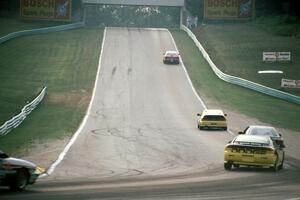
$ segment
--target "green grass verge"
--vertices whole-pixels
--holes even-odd
[[[46,27],[53,26],[61,25],[64,24],[60,22],[56,22],[38,21],[22,21],[12,18],[0,18],[0,37],[4,36],[10,33],[18,31],[27,30],[33,29]]]
[[[185,65],[192,81],[197,91],[204,100],[212,100],[218,106],[224,105],[228,108],[258,119],[263,122],[271,124],[278,127],[287,128],[293,130],[300,131],[300,126],[298,114],[300,111],[300,106],[256,92],[234,85],[230,84],[218,79],[202,56],[202,55],[192,41],[184,31],[173,31],[172,33],[179,49]]]
[[[299,55],[300,53],[300,37],[286,37],[271,33],[271,30],[267,31],[261,28],[261,21],[252,21],[254,22],[243,23],[211,24],[203,25],[198,28],[193,30],[199,40],[210,55],[215,63],[223,72],[249,80],[270,87],[281,90],[281,78],[284,78],[296,80],[300,80],[300,69],[299,71],[300,59]],[[262,62],[262,51],[289,51],[292,55],[292,62]],[[284,72],[284,74],[257,74],[261,70],[280,70]],[[300,90],[284,89],[284,91],[300,96]],[[264,26],[266,27],[273,28],[268,23]]]
[[[46,98],[40,106],[17,128],[4,137],[0,137],[0,149],[11,154],[22,153],[36,140],[45,140],[53,138],[62,138],[69,136],[75,132],[83,117],[90,100],[97,70],[103,33],[103,29],[79,29],[69,31],[24,37],[15,39],[0,45],[0,66],[1,70],[0,77],[0,124],[1,124],[19,112],[24,105],[35,97],[45,84],[48,88],[48,92]]]
[[[267,17],[265,16],[256,18],[249,23],[250,24],[255,26],[263,30],[264,30],[273,35],[284,36],[291,36],[296,37],[300,40],[300,19],[294,16],[284,15],[274,15],[272,16]]]

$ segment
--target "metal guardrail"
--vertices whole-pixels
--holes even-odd
[[[0,136],[3,136],[7,134],[13,129],[18,127],[23,121],[38,105],[44,98],[46,94],[47,88],[48,87],[44,87],[40,93],[33,101],[28,104],[24,106],[20,113],[4,123],[0,128]]]
[[[42,28],[29,30],[25,30],[11,33],[7,35],[0,38],[0,44],[17,37],[25,36],[30,35],[38,34],[42,34],[54,32],[69,30],[79,28],[84,26],[84,22],[77,22],[79,23],[75,23],[64,25],[57,26]]]
[[[48,87],[44,87],[38,96],[30,103],[24,106],[20,113],[4,123],[0,128],[0,136],[3,136],[7,134],[13,129],[19,126],[23,121],[37,106],[44,98],[46,94],[47,88]],[[74,29],[79,28],[84,26],[84,22],[77,22],[79,23],[74,23],[70,24],[51,27],[42,28],[29,30],[25,30],[11,33],[7,35],[0,38],[0,44],[12,39],[23,36],[31,35],[48,33],[62,31]]]
[[[194,42],[214,72],[221,80],[250,89],[265,94],[285,100],[293,103],[300,104],[300,97],[293,95],[289,93],[283,92],[282,91],[267,87],[257,83],[234,76],[230,75],[224,73],[219,69],[217,67],[213,62],[210,57],[196,37],[191,30],[189,30],[186,26],[182,25],[181,24],[181,29],[185,31]]]

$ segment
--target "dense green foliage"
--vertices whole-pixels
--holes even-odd
[[[203,17],[203,11],[204,1],[202,0],[186,0],[186,8],[190,13],[193,16],[199,16],[197,17],[201,20]]]
[[[102,5],[98,6],[92,5],[86,6],[86,24],[93,26],[102,26],[125,27],[179,27],[180,15],[180,8],[172,7],[159,7],[137,6],[130,6],[108,5]]]

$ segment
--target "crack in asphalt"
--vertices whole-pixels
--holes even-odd
[[[94,134],[99,134],[102,136],[111,136],[119,138],[139,145],[143,147],[143,148],[147,148],[151,150],[150,151],[159,153],[167,157],[167,160],[161,165],[166,167],[161,167],[158,169],[153,170],[153,172],[156,171],[160,171],[164,169],[169,169],[174,168],[180,163],[185,166],[190,167],[194,166],[188,162],[186,162],[186,159],[193,159],[186,156],[184,158],[182,155],[178,155],[178,148],[178,143],[174,142],[173,148],[172,151],[168,150],[161,149],[143,141],[147,141],[148,140],[144,138],[148,138],[150,137],[140,134],[144,131],[148,131],[147,130],[140,128],[127,127],[123,127],[121,128],[117,128],[105,129],[107,128],[92,130],[93,135]],[[133,131],[139,134],[134,137],[131,136],[133,135],[127,136],[123,135],[125,128],[129,133],[129,130],[135,130]],[[127,149],[127,151],[126,152],[122,152],[121,155],[115,156],[118,157],[124,157],[124,161],[125,160],[129,161],[126,159],[126,155],[134,153]],[[168,138],[163,139],[169,142],[169,144],[173,144],[170,142],[170,138]],[[160,131],[163,132],[163,129],[159,128]],[[188,143],[183,145],[188,146]],[[149,129],[152,131],[153,129],[154,128]],[[152,138],[155,139],[155,137]],[[128,165],[131,166],[131,164]]]

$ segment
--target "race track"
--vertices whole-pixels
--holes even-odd
[[[167,30],[135,29],[107,28],[103,49],[100,73],[92,108],[86,124],[77,140],[70,150],[65,158],[52,175],[53,178],[93,177],[124,176],[144,174],[148,175],[167,174],[204,170],[222,165],[224,144],[232,137],[224,131],[198,131],[196,123],[196,114],[204,109],[202,105],[193,92],[183,69],[181,65],[163,65],[162,56],[165,50],[174,50],[175,47],[170,34]]]
[[[166,29],[147,29],[107,28],[106,32],[95,93],[89,114],[85,123],[77,139],[64,158],[51,175],[40,180],[37,184],[30,187],[24,192],[19,194],[0,189],[1,199],[44,199],[157,199],[265,199],[300,199],[300,162],[291,158],[287,154],[285,169],[275,173],[265,169],[235,169],[228,172],[223,169],[223,155],[224,145],[234,136],[224,131],[201,131],[197,129],[196,114],[204,110],[203,106],[194,93],[186,75],[184,68],[180,65],[163,65],[162,60],[162,55],[165,50],[176,50],[171,35]]]

